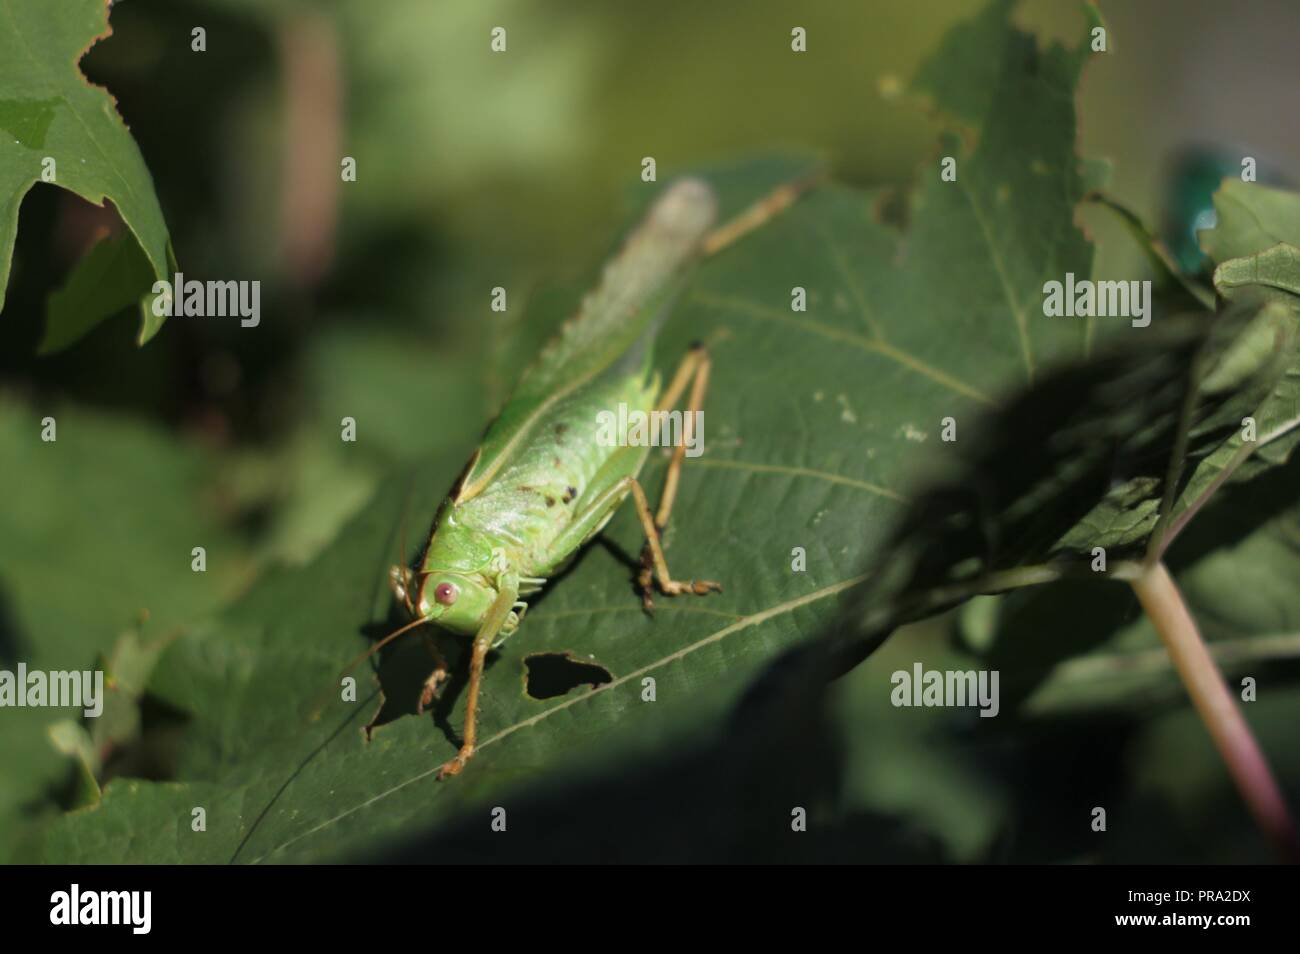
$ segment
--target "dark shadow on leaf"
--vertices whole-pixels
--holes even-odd
[[[1254,407],[1271,379],[1212,396],[1200,392],[1198,368],[1217,357],[1255,313],[1243,310],[1213,317],[1169,318],[1118,344],[1112,343],[1087,360],[1050,369],[1032,386],[1008,397],[1003,406],[976,419],[959,423],[958,440],[947,444],[896,529],[880,563],[872,568],[873,584],[854,597],[860,619],[874,609],[871,637],[844,654],[847,669],[874,651],[888,622],[900,624],[954,605],[977,592],[994,592],[980,583],[989,574],[1032,565],[1052,565],[1064,572],[1087,577],[1094,534],[1069,535],[1085,518],[1116,527],[1135,525],[1168,490],[1169,463],[1184,432],[1189,432],[1184,458],[1195,461],[1217,447],[1239,425],[1242,409]],[[1121,545],[1107,546],[1108,563],[1141,557],[1148,539],[1143,533]],[[1182,489],[1193,468],[1183,466],[1174,489]]]
[[[1030,696],[1061,662],[1102,646],[1119,628],[1139,618],[1140,609],[1130,589],[1106,580],[1068,580],[1005,594],[997,610],[997,637],[984,657],[988,666],[1002,672],[1001,689],[1004,706],[1011,711]],[[1227,486],[1191,524],[1166,554],[1166,561],[1175,577],[1215,551],[1233,547],[1296,502],[1300,476],[1300,455],[1285,465],[1258,476],[1247,485]],[[1203,630],[1209,620],[1200,619]]]
[[[0,662],[11,668],[15,666],[20,656],[23,644],[20,635],[17,621],[14,615],[6,589],[0,584]]]
[[[897,817],[874,812],[839,813],[836,802],[843,782],[842,745],[826,703],[826,657],[819,647],[806,647],[788,653],[765,672],[706,743],[689,742],[670,754],[579,779],[554,778],[506,800],[508,838],[490,830],[484,808],[472,809],[438,830],[395,843],[367,860],[389,863],[526,863],[835,862],[938,862],[945,854],[937,840]],[[797,814],[806,814],[806,831],[795,830]]]

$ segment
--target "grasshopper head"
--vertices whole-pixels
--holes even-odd
[[[413,608],[417,614],[453,632],[472,634],[480,629],[485,616],[498,595],[497,591],[480,576],[446,571],[436,571],[425,575],[419,584]]]

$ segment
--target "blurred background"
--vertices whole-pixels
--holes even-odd
[[[136,348],[137,314],[121,313],[60,354],[38,355],[46,299],[98,237],[121,228],[113,212],[43,185],[25,199],[0,338],[0,494],[27,503],[33,535],[0,534],[0,655],[11,659],[56,616],[59,638],[100,650],[113,644],[164,541],[188,551],[194,509],[224,552],[216,592],[172,594],[175,614],[237,595],[268,564],[307,562],[396,465],[472,442],[511,382],[501,369],[522,307],[500,316],[488,308],[491,287],[527,288],[582,272],[611,248],[644,156],[656,157],[661,182],[677,170],[780,147],[818,151],[846,183],[906,187],[932,148],[937,127],[896,93],[947,28],[981,7],[971,0],[913,0],[804,4],[665,0],[652,4],[510,0],[302,0],[117,0],[112,9],[113,36],[90,50],[82,69],[113,93],[153,175],[181,268],[189,276],[261,280],[263,323],[252,332],[234,322],[170,321],[147,347]],[[1293,0],[1147,0],[1140,4],[1101,2],[1111,46],[1087,71],[1080,100],[1081,154],[1114,160],[1113,190],[1195,262],[1186,237],[1220,176],[1247,154],[1258,158],[1262,178],[1291,183],[1300,167],[1300,126],[1295,120],[1300,8]],[[906,806],[949,859],[1054,860],[1086,856],[1087,845],[1061,840],[1051,815],[1072,811],[1068,778],[1079,770],[1104,773],[1144,811],[1131,854],[1140,858],[1152,838],[1165,859],[1258,856],[1223,773],[1204,756],[1199,724],[1183,706],[1152,719],[1061,722],[1040,738],[1017,735],[1001,753],[968,752],[945,714],[919,712],[902,735],[850,749],[845,783],[862,803],[883,811]],[[77,443],[86,468],[53,473],[13,437],[35,411],[60,414],[60,439]],[[840,686],[843,725],[869,725],[882,694],[853,691],[894,668],[893,642]],[[1042,33],[1075,41],[1083,19],[1069,2],[1025,2],[1017,16]],[[1099,269],[1141,273],[1143,258],[1116,227],[1091,211],[1086,220],[1103,245]],[[61,607],[81,568],[111,566],[122,578],[87,608]],[[95,501],[105,520],[94,528],[64,525],[57,501],[66,495]],[[938,621],[907,638],[932,642],[931,669],[954,651],[950,621]],[[341,444],[337,423],[347,413],[375,423],[362,444]],[[1228,820],[1209,848],[1199,827],[1211,808]],[[789,56],[790,26],[808,29],[809,54]],[[507,25],[509,56],[490,54],[489,31]],[[1294,724],[1295,706],[1260,729],[1265,736]],[[1029,821],[1009,840],[1003,822],[1013,808]],[[340,181],[341,157],[356,159],[356,182]],[[1170,815],[1164,785],[1192,808]],[[193,27],[206,29],[206,52],[191,51]],[[27,804],[38,795],[20,786],[3,797]],[[976,766],[1005,761],[995,780]]]

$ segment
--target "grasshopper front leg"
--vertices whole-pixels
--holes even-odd
[[[435,700],[442,685],[450,677],[450,670],[445,659],[432,636],[425,632],[423,636],[424,645],[434,663],[435,668],[425,680],[416,709],[417,714],[422,714]]]
[[[518,595],[518,583],[506,580],[483,620],[483,624],[474,637],[471,652],[466,714],[461,746],[456,756],[442,766],[437,775],[439,779],[459,774],[475,751],[477,711],[481,680],[487,655],[510,615]]]

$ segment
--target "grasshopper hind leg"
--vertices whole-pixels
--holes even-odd
[[[642,594],[643,607],[648,613],[653,611],[653,595],[654,583],[665,595],[674,596],[686,593],[705,595],[710,592],[722,592],[722,584],[709,580],[678,581],[671,578],[660,540],[660,528],[652,514],[644,492],[637,480],[629,478],[630,490],[647,539],[642,555],[642,567],[638,579]]]
[[[723,589],[719,583],[705,580],[685,582],[674,580],[670,575],[661,545],[654,515],[650,508],[643,489],[633,474],[637,467],[639,448],[626,446],[610,458],[587,491],[571,524],[553,544],[557,552],[570,554],[598,534],[629,494],[633,497],[639,519],[647,538],[648,569],[643,571],[643,588],[657,583],[661,591],[668,596],[686,593],[703,594]]]
[[[711,581],[680,582],[670,579],[661,543],[662,532],[666,528],[677,494],[681,470],[694,430],[696,415],[702,409],[711,369],[711,358],[704,344],[696,344],[682,361],[655,409],[659,412],[670,410],[690,386],[681,442],[675,448],[667,470],[658,508],[651,519],[649,504],[639,485],[633,485],[633,495],[647,538],[641,554],[641,568],[638,578],[644,610],[653,612],[653,585],[657,578],[660,588],[667,596],[688,592],[701,596],[712,591],[721,591],[721,584]]]

